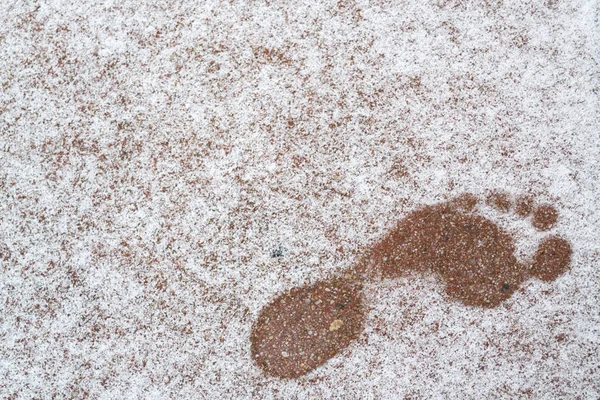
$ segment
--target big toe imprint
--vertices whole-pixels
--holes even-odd
[[[541,280],[548,282],[556,280],[561,275],[568,269],[572,253],[571,245],[564,239],[554,236],[550,236],[543,241],[540,245],[531,266],[531,270],[532,274]]]
[[[348,346],[362,331],[364,319],[360,282],[340,279],[333,279],[308,286],[294,289],[280,296],[262,310],[251,334],[251,353],[258,365],[267,373],[282,378],[295,378],[301,376],[323,364]]]

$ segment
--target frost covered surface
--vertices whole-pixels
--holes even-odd
[[[83,398],[383,398],[596,398],[600,393],[600,226],[597,208],[600,203],[599,8],[597,0],[498,0],[254,2],[124,1],[96,2],[4,2],[0,21],[0,398]],[[497,310],[470,309],[448,301],[436,281],[424,276],[384,282],[366,288],[370,310],[365,333],[347,352],[297,382],[266,378],[250,358],[249,331],[260,309],[284,290],[324,278],[349,266],[397,220],[421,204],[432,204],[468,191],[483,196],[491,189],[534,194],[539,201],[553,204],[562,212],[556,233],[570,240],[574,251],[572,270],[550,285],[532,280]],[[532,254],[541,235],[525,221],[481,211],[514,234],[523,257]]]

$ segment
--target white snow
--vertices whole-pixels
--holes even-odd
[[[332,398],[355,399],[440,398],[596,398],[600,396],[600,238],[599,3],[595,0],[433,0],[268,2],[264,1],[117,1],[4,2],[0,8],[0,246],[5,245],[11,257],[0,261],[0,398],[231,398]],[[250,358],[249,332],[261,308],[282,292],[347,268],[397,220],[416,208],[468,192],[482,196],[494,188],[513,194],[529,193],[556,206],[562,214],[556,232],[570,241],[574,250],[572,270],[550,285],[532,280],[497,310],[470,309],[448,301],[438,283],[430,277],[381,282],[366,288],[370,311],[365,334],[345,353],[297,382],[266,378]],[[531,254],[541,237],[525,221],[481,211],[514,234],[523,254]],[[275,248],[285,249],[283,257],[270,257]]]

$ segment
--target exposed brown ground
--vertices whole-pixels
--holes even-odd
[[[320,282],[312,286],[293,289],[277,299],[262,312],[252,334],[252,352],[261,368],[273,375],[285,378],[296,378],[321,365],[344,349],[362,332],[364,316],[360,283],[339,279],[326,282]]]
[[[306,287],[293,289],[279,297],[262,311],[251,335],[252,354],[259,366],[269,374],[284,378],[297,378],[315,369],[347,347],[362,331],[365,318],[361,290],[363,282],[376,278],[397,278],[409,271],[438,274],[444,282],[446,292],[450,298],[468,306],[489,308],[497,306],[510,297],[526,279],[535,277],[545,281],[555,280],[568,269],[572,253],[570,244],[562,238],[551,236],[542,241],[531,263],[516,260],[514,241],[510,234],[488,219],[474,213],[474,209],[479,201],[474,195],[467,194],[449,202],[425,207],[410,214],[399,222],[386,236],[369,251],[369,255],[342,279],[338,278]],[[545,205],[535,207],[532,198],[519,198],[516,203],[516,213],[524,217],[533,211],[532,226],[541,231],[549,230],[557,223],[558,213],[553,206]],[[513,203],[508,195],[494,192],[487,199],[487,203],[502,212],[510,211]]]

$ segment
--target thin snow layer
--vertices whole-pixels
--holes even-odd
[[[329,398],[354,399],[443,398],[597,398],[600,394],[600,222],[599,28],[597,0],[449,0],[220,2],[216,1],[66,1],[2,2],[0,28],[0,398],[143,398],[212,399]],[[365,290],[369,311],[365,333],[347,351],[305,377],[291,382],[267,377],[251,360],[249,334],[261,308],[289,288],[317,281],[349,267],[399,219],[416,208],[468,192],[481,196],[496,188],[515,196],[527,192],[561,210],[556,233],[570,240],[574,250],[572,269],[553,284],[530,280],[508,302],[493,310],[471,309],[450,301],[434,277],[416,276],[371,284]],[[480,211],[514,234],[521,258],[532,254],[542,237],[526,220]]]

